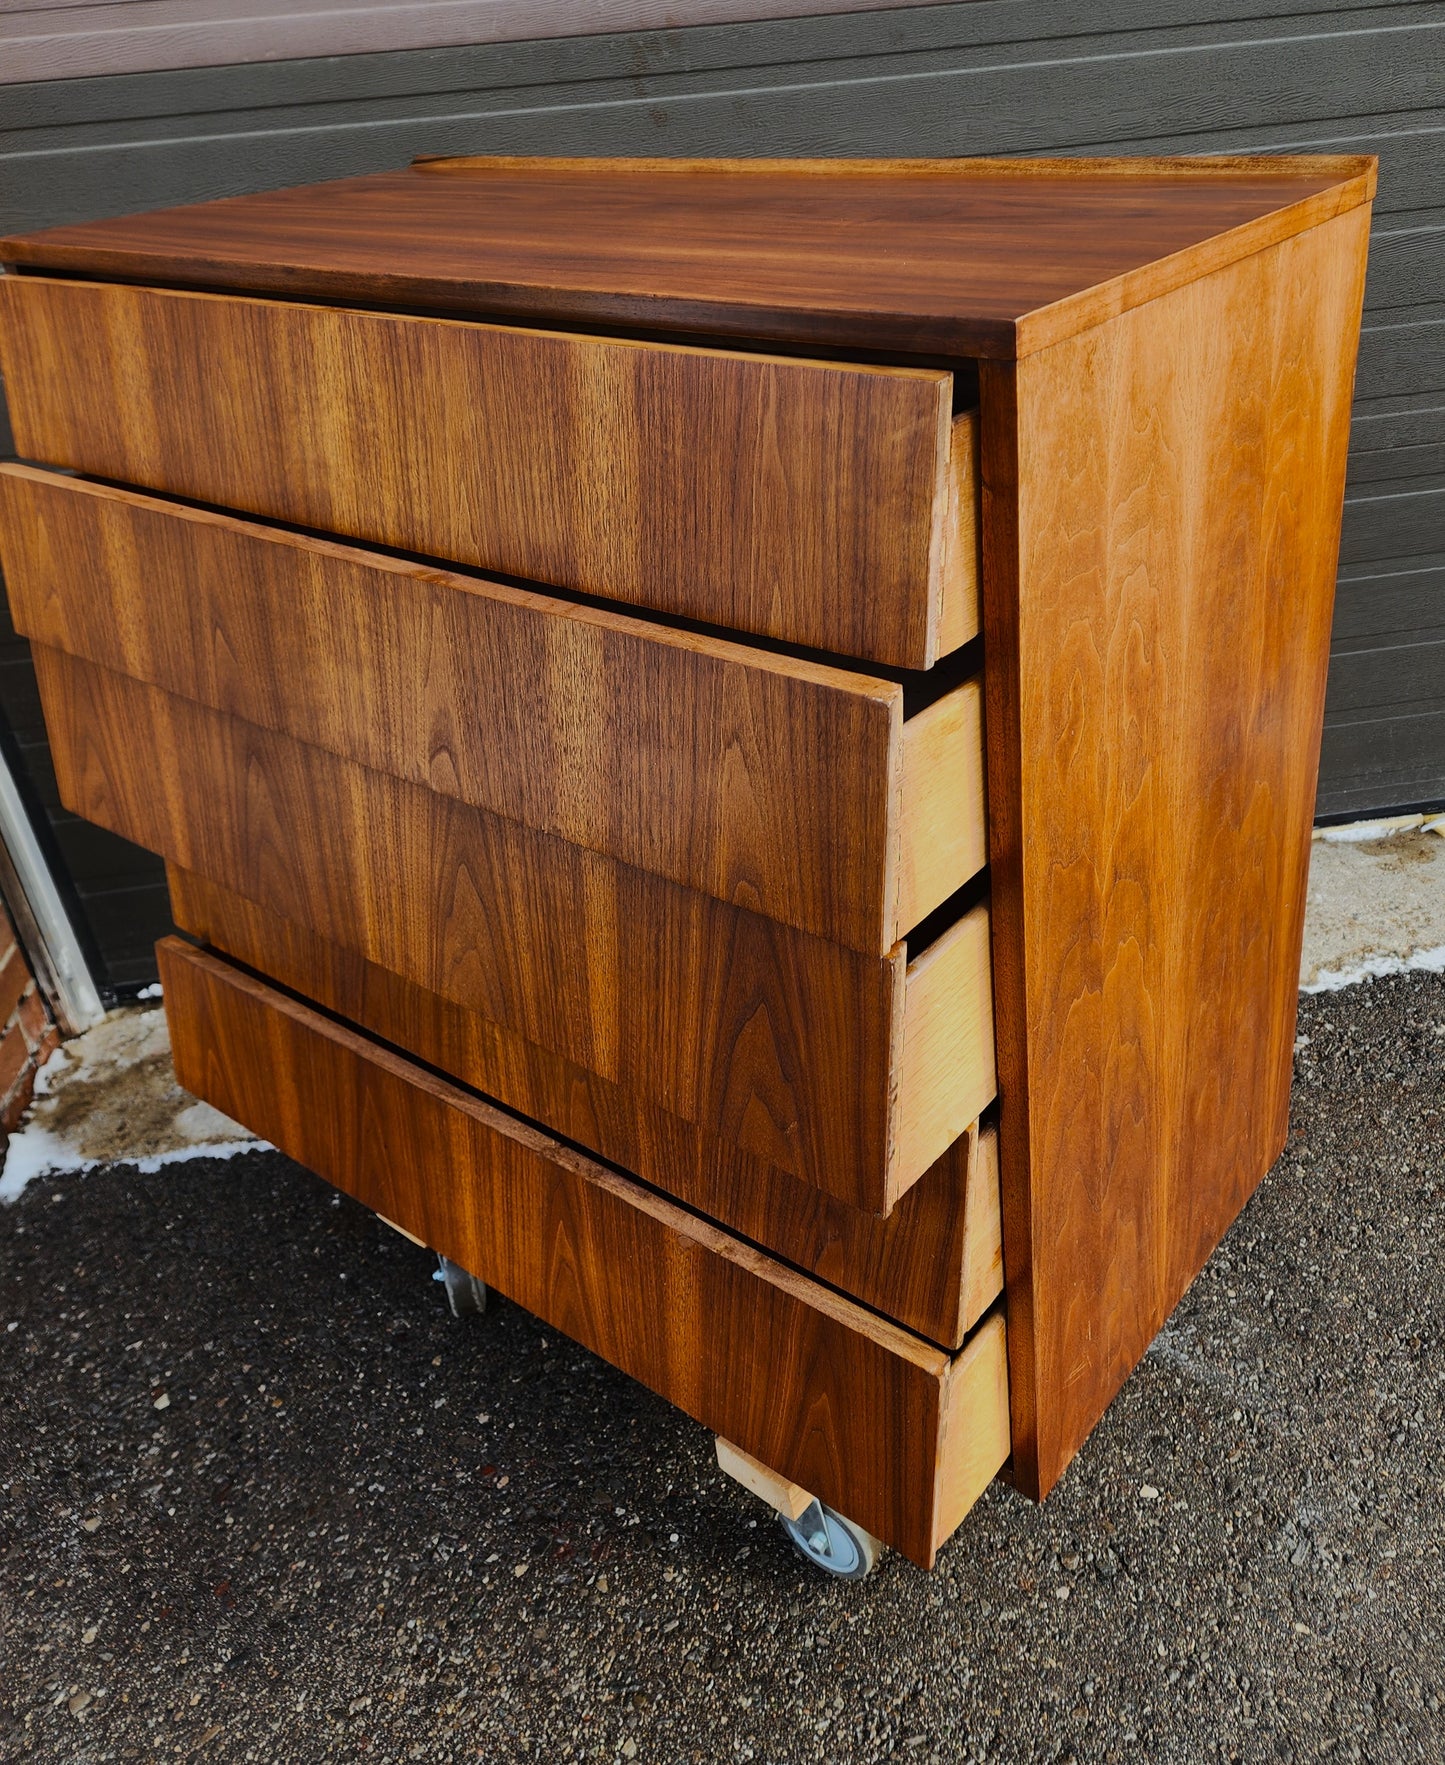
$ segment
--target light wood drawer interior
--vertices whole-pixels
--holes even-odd
[[[183,1085],[674,1403],[707,1427],[809,1489],[924,1567],[1007,1457],[1009,1446],[1004,1325],[995,1314],[954,1357],[865,1310],[637,1184],[222,961],[171,938],[159,948],[177,1074]]]
[[[11,464],[0,468],[0,547],[16,628],[32,640],[98,664],[875,956],[883,954],[986,863],[981,683],[966,679],[905,721],[898,682],[793,657],[60,474]]]
[[[893,666],[923,669],[977,631],[977,444],[972,415],[952,415],[953,376],[940,370],[832,363],[210,294],[12,274],[0,279],[0,351],[18,450],[23,457]]]

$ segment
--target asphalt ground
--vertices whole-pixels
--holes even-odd
[[[1445,978],[1412,974],[1304,1000],[1290,1146],[1045,1506],[994,1486],[927,1576],[892,1556],[866,1584],[831,1584],[796,1560],[766,1510],[717,1472],[708,1435],[668,1406],[505,1301],[469,1324],[450,1319],[426,1255],[276,1153],[35,1181],[0,1223],[0,1758],[67,1761],[560,1760],[720,1761],[1444,1759],[1445,1321]]]

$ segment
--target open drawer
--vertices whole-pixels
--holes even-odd
[[[901,684],[511,586],[31,467],[0,465],[0,549],[16,628],[30,638],[698,890],[875,956],[884,954],[986,863],[981,681],[965,679],[905,720]]]
[[[978,465],[974,416],[952,414],[953,375],[940,369],[837,363],[264,299],[12,274],[0,277],[0,352],[18,452],[39,461],[896,667],[925,668],[978,631]]]
[[[629,1172],[774,1255],[945,1348],[957,1349],[1002,1293],[1001,1195],[996,1127],[977,1123],[955,1140],[884,1218],[859,1210],[670,1112],[648,1097],[610,1082],[496,1022],[436,994],[201,876],[169,865],[168,874],[173,921],[184,932],[369,1033]]]
[[[1009,1455],[1004,1321],[991,1315],[958,1355],[950,1355],[785,1266],[653,1192],[212,955],[170,938],[158,947],[177,1075],[183,1085],[629,1374],[925,1567]]]
[[[982,1113],[996,1092],[988,905],[981,899],[916,951],[903,941],[884,957],[869,957],[312,746],[39,644],[33,651],[62,798],[75,812],[616,1084],[858,1208],[883,1214]]]

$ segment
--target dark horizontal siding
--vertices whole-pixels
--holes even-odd
[[[1393,638],[1402,646],[1422,639],[1445,640],[1445,555],[1358,566],[1357,572],[1343,571],[1338,585],[1333,647],[1340,654],[1354,646],[1355,640]]]
[[[1366,302],[1372,311],[1417,306],[1427,309],[1440,302],[1445,285],[1445,220],[1435,218],[1436,211],[1423,211],[1431,217],[1428,222],[1417,218],[1409,229],[1393,230],[1377,223],[1372,245]],[[1436,175],[1445,184],[1445,138],[1436,143]]]
[[[1330,684],[1322,762],[1336,782],[1328,808],[1335,814],[1368,813],[1383,806],[1374,792],[1374,778],[1384,775],[1393,782],[1391,806],[1434,803],[1441,798],[1440,778],[1445,777],[1445,532],[1425,528],[1435,552],[1344,564],[1338,582]],[[1395,544],[1387,529],[1382,542],[1385,550]]]
[[[1439,204],[1438,153],[1445,101],[1445,7],[1409,3],[1370,8],[1140,4],[1131,0],[1089,7],[976,0],[974,4],[674,32],[72,81],[11,88],[0,96],[0,152],[23,155],[2,215],[10,227],[401,164],[412,151],[895,153],[1011,153],[1332,145],[1342,137],[1383,152],[1387,201],[1408,211]]]
[[[1368,452],[1377,454],[1445,443],[1445,397],[1418,393],[1393,400],[1368,400],[1357,397],[1351,432],[1351,457]]]
[[[554,37],[634,31],[786,15],[872,10],[910,0],[548,0],[436,0],[354,0],[340,8],[331,0],[293,0],[282,9],[263,11],[242,5],[218,6],[211,0],[130,0],[122,24],[92,3],[75,14],[58,0],[4,0],[0,7],[0,81],[71,79],[79,76],[207,66],[308,56],[352,54],[534,38],[540,24]]]
[[[1440,802],[1440,779],[1445,776],[1445,700],[1437,700],[1434,706],[1411,706],[1407,713],[1373,715],[1332,712],[1327,716],[1322,747],[1322,768],[1337,779],[1331,797],[1320,804],[1321,814],[1367,817],[1383,807],[1371,782],[1382,775],[1392,782],[1391,807],[1430,805]]]
[[[1327,813],[1445,799],[1445,683],[1440,683],[1445,518],[1445,6],[1407,1],[1374,6],[1258,0],[976,0],[962,4],[648,33],[200,69],[0,87],[0,230],[10,231],[401,165],[414,152],[878,155],[1311,151],[1379,153],[1381,180],[1358,381],[1320,804]],[[91,907],[93,920],[148,912],[157,875],[114,863]]]
[[[1376,709],[1383,700],[1433,710],[1445,702],[1445,631],[1437,630],[1432,642],[1426,634],[1414,634],[1411,643],[1378,648],[1367,638],[1336,647],[1337,677],[1333,697],[1333,711],[1337,716]]]
[[[1368,560],[1408,557],[1430,550],[1445,536],[1445,487],[1434,485],[1424,488],[1398,490],[1376,495],[1349,495],[1346,500],[1340,556],[1342,566]]]
[[[1370,314],[1361,335],[1357,389],[1361,397],[1412,397],[1420,393],[1445,391],[1445,310],[1424,321],[1401,323],[1386,322],[1387,315],[1378,315],[1372,323]]]
[[[1428,478],[1445,480],[1445,438],[1434,442],[1376,450],[1352,449],[1350,457],[1350,488],[1353,493],[1386,482],[1407,485],[1418,479]]]

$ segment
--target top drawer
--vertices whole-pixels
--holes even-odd
[[[978,630],[976,437],[972,415],[951,416],[952,376],[942,371],[786,359],[421,317],[11,274],[0,278],[0,357],[21,456],[895,667],[925,668]]]

